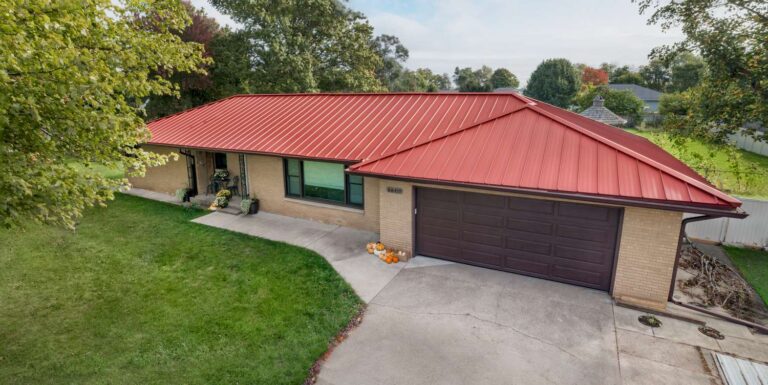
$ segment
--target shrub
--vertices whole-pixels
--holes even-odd
[[[180,188],[176,190],[175,195],[177,200],[182,202],[186,201],[188,197],[191,190],[190,188]]]
[[[228,199],[229,198],[231,197],[231,191],[226,189],[221,189],[216,195],[217,198],[223,197]]]

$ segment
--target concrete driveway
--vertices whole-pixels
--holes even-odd
[[[757,360],[768,360],[768,337],[752,335],[746,328],[712,319],[732,346],[723,346],[717,341],[699,333],[696,325],[673,318],[659,317],[665,323],[662,328],[653,330],[640,324],[636,319],[644,313],[614,305],[610,297],[603,292],[518,275],[417,257],[390,282],[370,303],[363,322],[345,341],[334,350],[321,369],[317,383],[325,385],[358,384],[705,384],[720,383],[708,350],[726,351]]]

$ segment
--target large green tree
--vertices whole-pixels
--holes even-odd
[[[745,126],[754,127],[758,124],[768,125],[768,39],[768,3],[764,0],[681,0],[669,1],[647,0],[633,0],[640,5],[640,13],[650,13],[649,24],[659,24],[663,29],[680,28],[686,36],[685,40],[677,44],[656,49],[650,54],[654,58],[669,59],[685,51],[698,52],[706,64],[707,69],[699,86],[691,89],[690,100],[690,113],[674,129],[683,131],[686,135],[721,143],[726,142],[728,135]],[[756,133],[754,128],[747,128],[747,132]],[[756,138],[768,138],[755,135]]]
[[[666,91],[671,92],[683,92],[698,85],[706,74],[706,63],[699,56],[687,51],[683,51],[674,57],[670,66],[670,75],[671,83]]]
[[[372,45],[373,28],[362,14],[351,10],[338,0],[286,1],[264,0],[211,0],[212,4],[221,12],[230,16],[244,26],[239,32],[247,46],[252,75],[249,79],[249,87],[252,92],[306,92],[329,91],[378,91],[384,89],[376,76],[376,70],[381,66],[381,58]]]
[[[519,85],[519,81],[517,77],[512,72],[505,68],[497,68],[493,73],[490,78],[490,82],[492,89],[505,88],[517,88]]]
[[[145,107],[148,120],[181,111],[215,100],[218,95],[214,92],[213,75],[209,67],[207,73],[174,73],[169,79],[180,86],[179,95],[157,95],[149,98]],[[182,41],[200,43],[204,48],[204,56],[213,58],[212,45],[213,41],[226,32],[221,30],[216,20],[206,15],[202,9],[197,9],[187,1],[183,0],[182,3],[191,21],[183,30],[177,32]]]
[[[384,34],[376,37],[372,42],[374,51],[378,54],[381,59],[380,65],[376,68],[376,75],[379,80],[388,90],[392,90],[397,87],[395,84],[404,71],[403,65],[409,56],[409,52],[396,36]]]
[[[483,65],[480,69],[474,70],[470,67],[466,67],[462,68],[456,67],[454,71],[453,79],[460,92],[487,92],[492,90],[491,78],[493,71],[490,67]]]
[[[199,72],[204,61],[202,45],[183,42],[177,33],[190,22],[183,7],[177,0],[0,0],[0,135],[0,222],[4,227],[30,222],[39,222],[73,226],[85,208],[108,201],[125,180],[109,180],[92,171],[88,165],[123,166],[137,173],[143,172],[146,166],[164,163],[167,157],[149,153],[136,146],[150,138],[140,114],[140,105],[147,96],[175,93],[177,89],[164,77],[150,76],[160,72],[169,75],[179,72]],[[74,161],[86,169],[68,165]]]
[[[424,68],[420,68],[415,70],[404,69],[400,74],[390,89],[392,91],[421,92],[434,92],[442,90],[448,90],[451,86],[451,81],[448,74],[435,74],[430,69]]]
[[[544,61],[535,69],[530,78],[525,89],[525,95],[532,97],[557,106],[565,108],[569,106],[573,98],[579,90],[580,86],[580,75],[569,60],[560,58],[562,59],[548,59]]]

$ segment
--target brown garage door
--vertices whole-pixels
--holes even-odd
[[[604,290],[610,288],[620,213],[620,209],[590,205],[530,199],[436,189],[417,189],[417,221],[416,250],[418,254],[506,271],[524,274]]]

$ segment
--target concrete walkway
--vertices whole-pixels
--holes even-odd
[[[121,191],[123,194],[130,195],[152,200],[168,203],[179,205],[181,204],[174,195],[171,195],[154,191],[137,188],[132,188],[125,191]]]
[[[215,212],[195,219],[194,222],[277,241],[281,241],[313,250],[322,255],[353,288],[363,301],[369,302],[395,277],[405,264],[401,263],[387,265],[365,251],[366,243],[378,241],[378,234],[370,232],[263,212],[253,215],[234,215]]]

